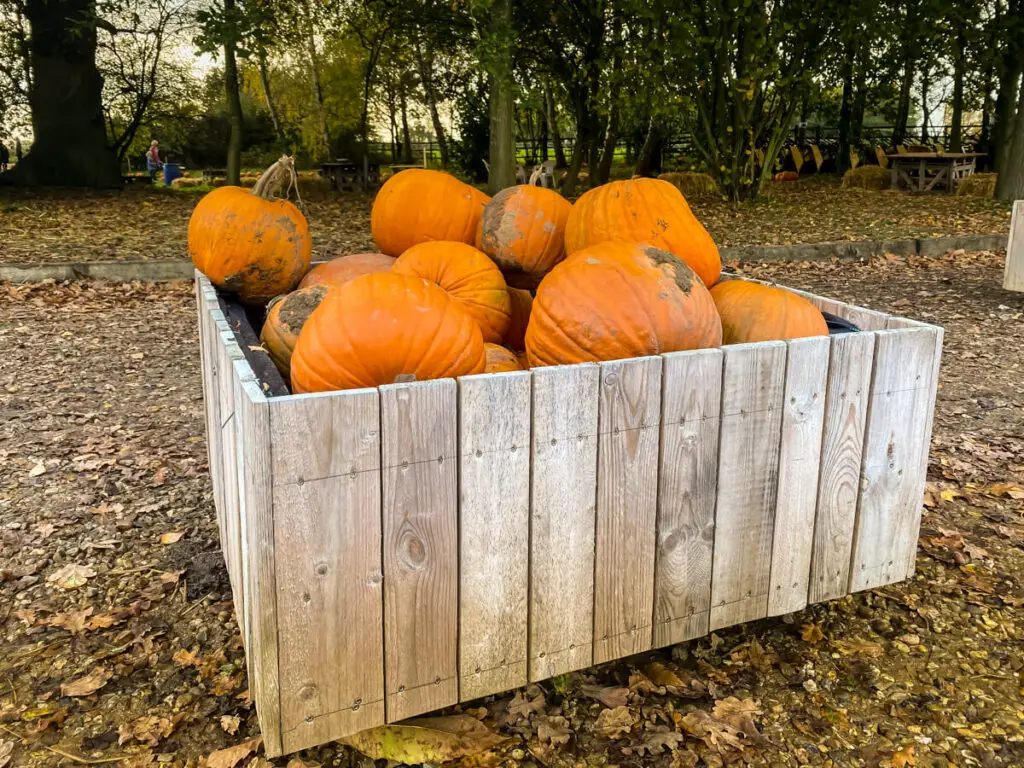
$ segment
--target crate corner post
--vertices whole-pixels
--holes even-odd
[[[1011,291],[1024,292],[1024,200],[1018,200],[1013,203],[1009,237],[1007,244],[1006,258],[1003,283],[1003,289]]]

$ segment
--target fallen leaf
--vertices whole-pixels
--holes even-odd
[[[71,563],[59,569],[47,577],[47,582],[52,583],[61,588],[66,589],[74,589],[84,585],[88,579],[96,575],[96,572],[90,566]]]
[[[172,655],[172,661],[176,664],[183,667],[194,666],[198,665],[197,656],[197,651],[187,651],[184,649],[180,649]]]
[[[34,529],[37,534],[44,540],[48,538],[56,530],[56,526],[48,522],[43,522],[36,525]]]
[[[345,738],[340,741],[375,760],[384,759],[412,765],[423,763],[441,763],[480,753],[491,749],[506,741],[506,737],[490,730],[477,719],[467,715],[454,715],[441,717],[419,718],[405,721],[401,724],[382,726],[365,730]]]
[[[744,745],[741,736],[736,729],[712,716],[703,710],[696,710],[687,714],[681,719],[680,724],[686,732],[703,741],[709,746],[721,751],[729,749],[742,750]]]
[[[223,730],[229,734],[232,735],[236,734],[240,725],[240,717],[225,715],[220,717],[220,724]]]
[[[207,756],[205,764],[206,768],[233,768],[239,762],[257,749],[262,743],[262,737],[255,737],[237,745],[216,751]]]
[[[820,627],[814,623],[803,624],[801,635],[802,639],[808,643],[815,644],[824,639],[824,635]]]
[[[611,709],[606,709],[601,711],[593,727],[595,733],[610,739],[614,739],[628,733],[633,727],[635,720],[632,714],[627,707],[622,706]]]
[[[168,532],[160,535],[159,540],[161,544],[168,545],[176,543],[184,536],[184,532]]]
[[[28,477],[32,478],[43,474],[46,470],[45,464],[40,461],[28,472]]]
[[[1007,483],[995,483],[988,488],[988,492],[992,495],[997,496],[1007,496],[1015,500],[1020,500],[1024,499],[1024,490],[1018,486]]]
[[[584,685],[580,687],[580,692],[587,697],[598,700],[608,708],[613,708],[627,705],[630,689],[625,687],[606,687],[594,685]]]
[[[36,619],[36,612],[31,609],[19,609],[12,614],[28,627],[32,626]]]
[[[5,768],[10,761],[13,753],[14,744],[14,740],[0,740],[0,768]]]
[[[915,755],[915,745],[911,744],[904,748],[895,752],[890,760],[892,768],[907,768],[907,766],[915,766],[917,762]]]
[[[508,705],[508,715],[507,722],[514,724],[522,719],[528,719],[534,713],[543,712],[545,703],[543,692],[537,686],[537,691],[531,696],[531,691],[529,688],[525,693],[522,691],[518,691]]]
[[[286,768],[321,768],[321,763],[304,759],[300,757],[296,756],[290,759]]]
[[[176,584],[185,572],[184,570],[179,570],[177,571],[172,571],[162,572],[159,577],[159,580],[164,583]]]
[[[104,686],[105,686],[112,676],[112,672],[104,668],[97,668],[89,674],[70,683],[61,685],[61,695],[71,697],[82,697],[91,695]]]
[[[754,700],[746,699],[741,700],[735,697],[729,697],[723,700],[716,701],[713,711],[713,717],[731,726],[748,742],[760,741],[760,734],[755,725],[753,718],[762,713]]]
[[[557,716],[548,716],[540,719],[537,731],[538,738],[543,742],[547,742],[553,744],[567,744],[570,740],[572,736],[572,732],[569,727],[569,722],[565,717]]]
[[[622,748],[623,754],[642,756],[647,753],[654,755],[666,750],[671,752],[676,749],[684,739],[683,735],[665,726],[657,726],[650,731],[646,732],[642,739],[634,744]]]
[[[647,665],[644,669],[645,675],[656,685],[665,687],[669,689],[678,689],[686,687],[686,682],[684,682],[676,672],[660,662],[655,661]]]
[[[881,644],[855,637],[848,640],[841,640],[833,641],[832,645],[841,653],[845,655],[853,655],[866,656],[872,658],[877,658],[883,655],[884,649]]]
[[[133,740],[155,747],[161,740],[168,737],[174,731],[174,724],[168,718],[151,715],[145,715],[129,723],[122,723],[119,728],[119,744],[123,745]]]

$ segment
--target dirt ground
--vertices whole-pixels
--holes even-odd
[[[904,191],[871,191],[841,188],[836,177],[809,177],[796,183],[769,183],[762,199],[756,204],[737,207],[719,201],[691,200],[692,208],[720,245],[790,244],[867,239],[895,239],[970,234],[1006,234],[1009,226],[1009,205],[997,201],[944,194],[912,195]],[[58,192],[45,197],[16,190],[0,190],[0,263],[38,263],[154,259],[180,259],[185,256],[188,218],[201,193],[144,187],[117,192]],[[307,195],[303,208],[312,228],[315,256],[322,259],[353,252],[376,250],[369,235],[370,196],[350,194]]]
[[[946,341],[917,571],[913,580],[779,618],[728,629],[705,639],[572,675],[475,705],[467,710],[510,742],[462,765],[712,767],[723,766],[1024,767],[1024,489],[1024,295],[1001,291],[1002,254],[957,253],[935,260],[876,259],[871,263],[801,263],[744,269],[748,273],[946,326]],[[259,725],[248,699],[244,661],[217,539],[204,438],[194,304],[190,285],[42,284],[0,287],[0,636],[0,766],[116,765],[227,768],[268,765],[255,742]],[[301,765],[368,766],[372,763],[346,747],[331,745],[302,753]]]

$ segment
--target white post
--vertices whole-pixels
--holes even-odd
[[[1003,286],[1005,290],[1024,292],[1024,200],[1019,200],[1014,203],[1007,249]]]

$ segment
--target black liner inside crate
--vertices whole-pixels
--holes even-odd
[[[236,341],[243,354],[253,371],[265,395],[269,397],[283,396],[292,394],[288,384],[261,345],[260,334],[265,315],[265,307],[244,306],[232,296],[221,292],[218,288],[217,293],[218,303],[230,329],[234,333]]]

